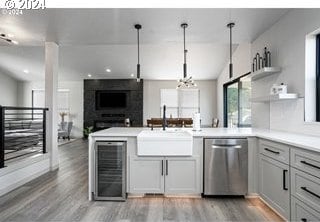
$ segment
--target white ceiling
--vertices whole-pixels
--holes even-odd
[[[44,51],[43,46],[45,41],[56,41],[60,46],[60,65],[59,78],[65,80],[74,80],[86,78],[87,73],[91,73],[94,78],[130,78],[130,73],[135,73],[136,57],[136,30],[132,27],[136,23],[141,23],[143,27],[141,31],[141,65],[142,77],[148,79],[176,79],[182,75],[182,63],[183,55],[181,22],[188,22],[189,26],[186,31],[187,48],[189,52],[188,57],[188,71],[196,79],[216,79],[228,61],[228,30],[225,25],[232,20],[236,23],[233,34],[234,43],[251,42],[277,21],[286,13],[289,9],[47,9],[25,11],[23,15],[19,16],[0,15],[0,32],[14,34],[20,46],[9,46],[2,42],[0,53],[0,70],[23,80],[31,80],[43,78],[44,62]],[[111,73],[104,72],[107,67],[112,69]],[[29,74],[23,73],[23,69],[31,70]]]

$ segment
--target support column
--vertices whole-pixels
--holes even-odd
[[[59,66],[58,64],[59,48],[57,44],[53,42],[46,42],[45,45],[45,105],[49,110],[46,117],[47,123],[47,130],[46,137],[47,151],[50,155],[50,167],[52,171],[59,168],[58,143],[57,144],[58,117],[57,108],[58,86],[58,70]]]

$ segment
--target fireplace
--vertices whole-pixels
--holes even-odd
[[[125,119],[129,118],[131,122],[131,126],[138,127],[143,125],[143,81],[137,82],[133,79],[120,79],[116,80],[104,79],[99,80],[84,80],[84,127],[93,126],[95,131],[112,127],[121,127],[125,126]]]

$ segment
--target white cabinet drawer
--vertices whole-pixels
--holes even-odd
[[[291,221],[295,221],[310,222],[320,221],[320,213],[311,208],[307,205],[298,199],[294,197],[292,197],[291,202]]]
[[[259,152],[264,155],[270,157],[279,161],[286,164],[289,164],[289,153],[290,147],[286,145],[279,143],[274,142],[267,140],[260,139],[259,142]]]
[[[291,151],[291,166],[292,166],[298,169],[306,172],[320,178],[320,153],[309,151],[301,150],[296,148],[292,148]]]
[[[291,194],[301,200],[314,209],[318,211],[320,211],[320,179],[298,170],[291,168]]]

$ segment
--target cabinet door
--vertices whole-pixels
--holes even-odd
[[[289,220],[290,218],[290,193],[289,188],[290,190],[289,183],[289,166],[278,161],[272,159],[261,154],[260,153],[259,170],[259,191],[262,198],[284,217]]]
[[[164,193],[164,158],[142,157],[130,156],[129,161],[130,161],[129,166],[129,193]]]
[[[320,221],[320,213],[307,205],[305,203],[294,197],[292,197],[291,200],[291,221],[312,222],[310,221]]]
[[[198,156],[194,156],[192,157],[167,157],[165,160],[165,194],[200,194],[201,192],[200,157]]]

